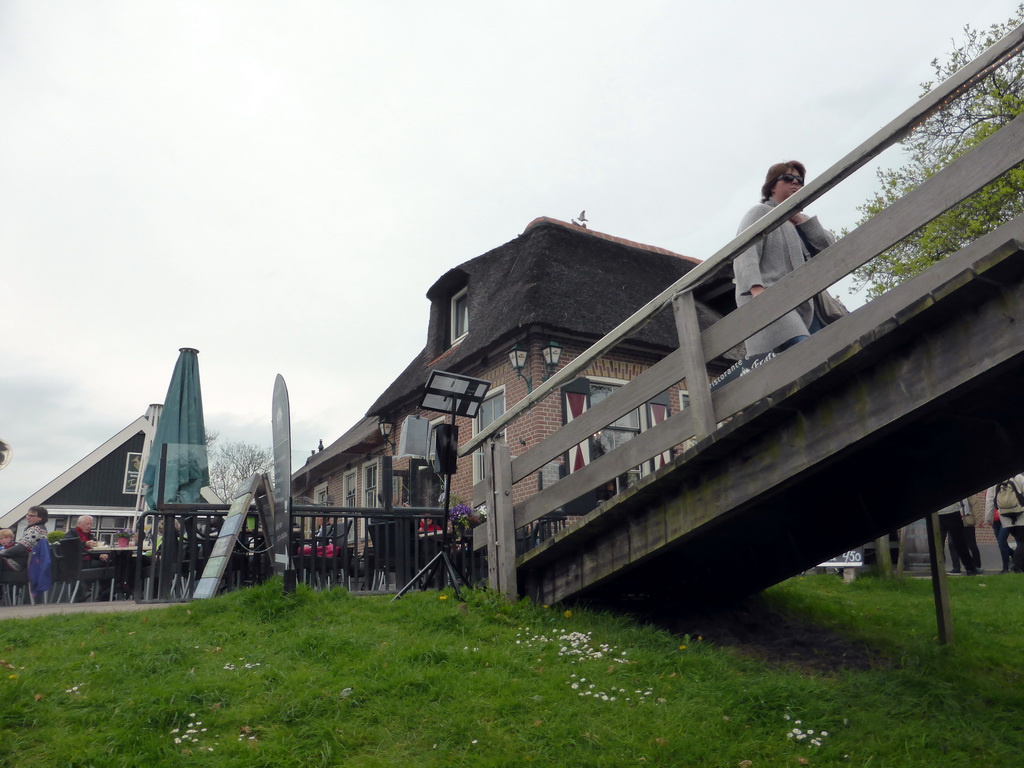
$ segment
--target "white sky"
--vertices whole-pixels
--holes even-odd
[[[428,310],[425,291],[445,270],[513,239],[538,215],[568,220],[585,208],[593,229],[705,259],[731,238],[772,162],[797,158],[817,175],[909,106],[931,75],[930,60],[947,56],[966,23],[979,29],[1009,19],[1017,4],[1006,0],[863,0],[856,2],[720,0],[716,3],[651,1],[387,2],[235,0],[0,0],[0,285],[4,330],[0,338],[0,437],[14,446],[13,462],[0,473],[0,514],[12,508],[164,398],[180,346],[198,347],[206,424],[224,440],[271,444],[270,403],[276,373],[289,383],[296,469],[322,437],[327,445],[353,424],[424,345]],[[811,208],[834,231],[857,221],[856,207],[873,193],[875,163]],[[880,164],[899,162],[893,151]]]

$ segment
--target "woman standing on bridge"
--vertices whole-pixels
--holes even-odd
[[[810,256],[804,238],[817,253],[835,242],[834,236],[819,223],[816,217],[810,217],[798,212],[735,259],[733,263],[737,306],[743,306],[767,288],[804,263]],[[747,355],[781,351],[805,339],[824,326],[815,315],[813,300],[808,300],[746,340]],[[761,190],[761,204],[755,206],[743,217],[738,231],[742,232],[777,205],[790,197],[803,186],[806,173],[803,163],[795,160],[770,166]]]

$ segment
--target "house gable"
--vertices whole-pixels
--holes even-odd
[[[137,495],[123,493],[126,470],[129,466],[130,454],[144,452],[146,444],[151,441],[154,427],[152,421],[159,406],[151,406],[145,416],[139,417],[56,478],[49,482],[12,510],[0,517],[0,525],[10,527],[23,518],[29,508],[36,505],[47,506],[53,513],[63,508],[76,510],[79,514],[91,509],[135,511]],[[137,482],[141,484],[141,470]]]

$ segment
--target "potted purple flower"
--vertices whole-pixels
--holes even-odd
[[[480,520],[469,505],[463,502],[459,502],[449,510],[449,519],[451,523],[453,531],[458,535],[464,535],[470,530],[472,526],[480,522]]]

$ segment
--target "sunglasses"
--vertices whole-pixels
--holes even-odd
[[[782,175],[777,179],[789,183],[795,183],[798,185],[803,186],[805,180],[800,176],[796,176],[792,174],[787,173]]]

